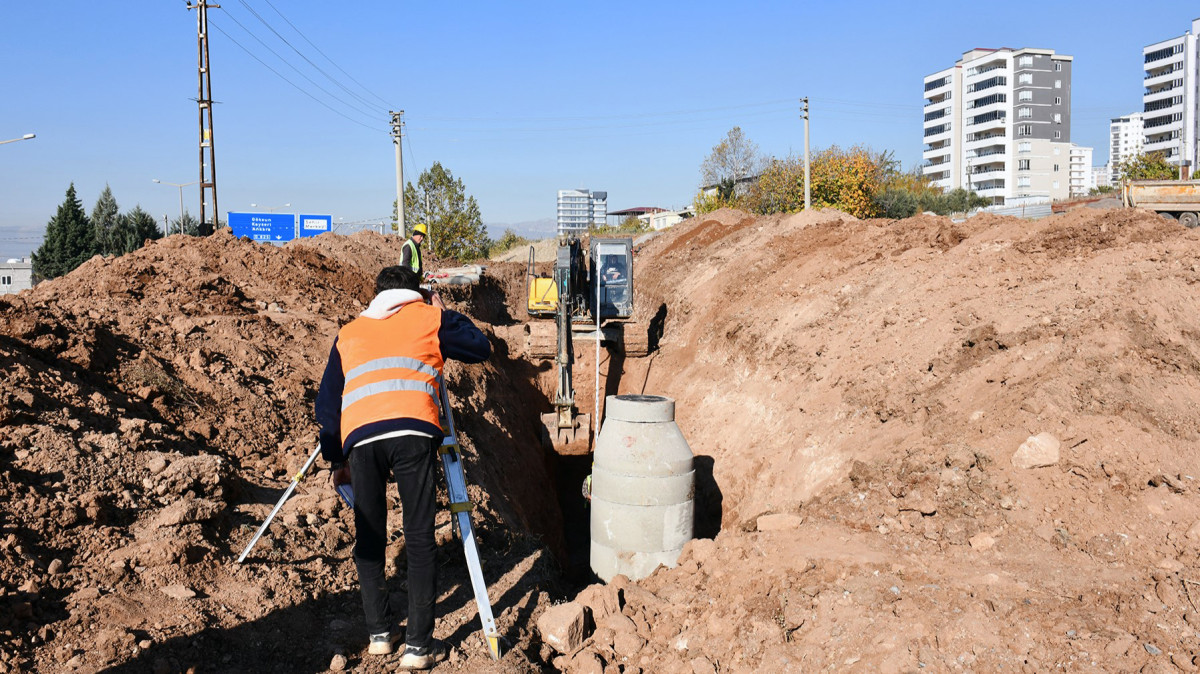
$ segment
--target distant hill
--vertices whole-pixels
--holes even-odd
[[[540,239],[552,237],[556,234],[557,223],[554,218],[544,218],[542,219],[512,223],[486,223],[488,236],[493,239],[497,239],[504,233],[506,229],[510,229],[519,236],[529,239]]]

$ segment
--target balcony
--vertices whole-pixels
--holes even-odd
[[[926,160],[931,160],[936,157],[946,156],[947,158],[952,151],[948,143],[937,147],[926,147],[922,154],[922,158]]]
[[[1182,80],[1170,80],[1160,85],[1156,85],[1152,87],[1147,86],[1144,95],[1144,99],[1153,98],[1170,95],[1172,91],[1178,88],[1182,88]]]
[[[972,154],[968,154],[968,158],[977,158],[991,156],[1004,155],[1008,153],[1001,144],[996,146],[988,146],[996,149],[981,149],[976,151]]]
[[[971,93],[988,89],[993,87],[1007,84],[1007,78],[1003,76],[997,76],[972,84],[967,87],[967,93]]]
[[[975,99],[968,103],[967,109],[973,110],[997,104],[1007,103],[1007,94],[999,93],[994,94]]]
[[[1150,63],[1170,57],[1183,51],[1184,45],[1181,43],[1144,54],[1144,63]]]
[[[925,129],[924,134],[925,138],[927,139],[933,136],[949,133],[951,130],[952,125],[948,122],[943,124],[931,127]]]
[[[938,93],[927,96],[926,100],[925,107],[929,107],[935,105],[948,102],[953,98],[951,90],[947,90],[943,93]]]
[[[1158,99],[1149,103],[1145,103],[1143,112],[1152,112],[1173,107],[1173,106],[1182,104],[1182,96],[1174,96],[1174,97]]]
[[[965,140],[968,145],[966,149],[978,149],[984,145],[994,145],[1005,142],[1003,140],[1007,135],[1005,129],[999,129],[988,132],[984,132],[968,134]]]
[[[944,76],[944,77],[925,83],[925,92],[929,92],[942,87],[948,86],[952,80],[951,76]]]
[[[923,120],[927,122],[946,117],[949,113],[950,109],[948,108],[937,110],[937,111],[926,113]]]
[[[1149,80],[1169,75],[1173,73],[1182,71],[1184,68],[1183,62],[1174,62],[1176,63],[1167,64],[1163,67],[1156,66],[1153,70],[1147,72],[1144,77],[1144,80]],[[1147,81],[1147,86],[1150,84]]]

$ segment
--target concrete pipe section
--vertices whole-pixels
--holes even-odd
[[[596,442],[592,477],[590,562],[593,571],[606,583],[620,573],[634,580],[646,577],[660,565],[675,567],[684,544],[693,538],[694,483],[693,454],[674,420],[675,400],[666,397],[649,395],[607,396],[605,421]]]

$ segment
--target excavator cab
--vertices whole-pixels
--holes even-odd
[[[598,278],[600,304],[598,314],[601,318],[630,318],[633,313],[632,258],[632,240],[628,238],[592,238],[590,248],[590,256],[593,267],[592,279]]]

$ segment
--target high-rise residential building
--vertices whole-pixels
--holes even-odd
[[[607,209],[607,193],[602,191],[592,191],[585,188],[575,190],[559,190],[557,200],[557,233],[576,233],[585,231],[592,225],[599,227],[606,225]]]
[[[1182,161],[1194,166],[1197,156],[1197,110],[1200,99],[1197,94],[1197,35],[1200,31],[1200,19],[1194,19],[1190,30],[1181,36],[1155,43],[1143,48],[1144,72],[1143,116],[1144,152],[1161,152],[1171,163],[1178,164]]]
[[[1119,182],[1120,165],[1127,159],[1142,153],[1144,147],[1143,116],[1140,112],[1112,119],[1110,123],[1110,152],[1108,165],[1110,172],[1110,185]]]
[[[1070,143],[1069,152],[1069,197],[1076,197],[1085,196],[1096,186],[1092,171],[1093,148]]]
[[[1112,185],[1111,175],[1111,171],[1108,165],[1096,166],[1092,168],[1093,182],[1096,187],[1108,187]]]
[[[1069,195],[1071,79],[1073,57],[1045,49],[977,48],[963,54],[954,66],[925,77],[924,174],[943,189],[966,188],[992,200],[997,205],[1033,199],[1063,199]]]

